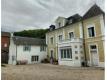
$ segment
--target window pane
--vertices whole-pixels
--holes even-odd
[[[61,58],[65,58],[63,56],[63,50],[61,48]]]
[[[89,27],[91,28],[88,28],[89,37],[94,37],[95,35],[94,27]]]
[[[70,58],[70,52],[68,48],[67,51],[67,58]]]
[[[70,58],[72,58],[72,49],[71,48],[69,49],[70,53]]]
[[[89,47],[92,49],[96,49],[96,45],[93,45]]]
[[[64,58],[66,58],[66,49],[64,49]]]

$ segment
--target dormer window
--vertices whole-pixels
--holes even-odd
[[[58,26],[61,27],[61,23],[59,21]]]
[[[70,18],[69,23],[72,23],[73,20],[71,19]]]

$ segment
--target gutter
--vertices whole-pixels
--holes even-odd
[[[84,27],[83,22],[82,20],[82,24],[83,34],[83,41],[84,53],[85,59],[84,66],[87,67],[87,60],[86,49],[85,44],[85,40]]]

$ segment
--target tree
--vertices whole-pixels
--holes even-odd
[[[48,33],[48,29],[38,29],[34,30],[25,30],[18,32],[14,32],[14,35],[17,36],[27,37],[31,37],[36,38],[45,39],[45,35],[47,31]]]

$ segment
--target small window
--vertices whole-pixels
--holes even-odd
[[[88,28],[89,37],[95,37],[95,34],[94,27],[89,27],[91,28]]]
[[[77,45],[75,45],[75,48],[77,48]]]
[[[80,48],[82,48],[82,45],[80,45]]]
[[[93,53],[97,53],[97,46],[95,45],[90,45],[90,52]]]
[[[29,45],[24,45],[23,48],[24,51],[31,51],[31,46]]]
[[[78,54],[78,51],[75,51],[75,54]]]
[[[58,37],[60,42],[62,39],[62,35],[59,35]]]
[[[53,37],[51,37],[50,40],[51,44],[53,44]]]
[[[76,56],[75,59],[78,60],[78,56]]]
[[[59,21],[58,26],[61,27],[61,23]]]
[[[74,38],[74,33],[72,32],[69,33],[69,37],[70,39]]]
[[[40,51],[46,51],[46,46],[40,46]]]
[[[33,62],[34,61],[38,61],[39,60],[39,56],[32,56],[31,61]]]

